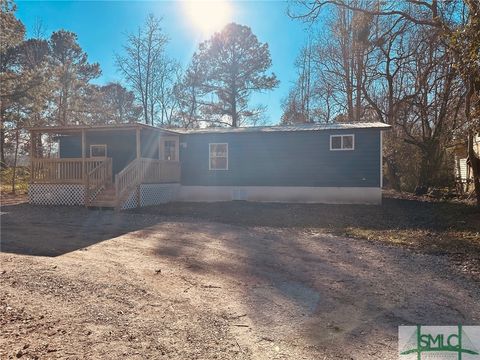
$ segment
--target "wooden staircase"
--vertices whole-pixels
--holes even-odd
[[[112,183],[112,158],[106,158],[90,171],[87,173],[86,182],[86,190],[85,207],[100,207],[115,208],[117,203],[116,200],[116,193],[115,188]]]
[[[115,208],[117,204],[115,187],[113,185],[109,185],[109,186],[103,189],[96,195],[95,199],[91,201],[88,205],[88,207],[114,208]]]
[[[107,158],[90,171],[87,175],[86,182],[86,197],[85,206],[90,207],[113,208],[120,210],[122,205],[135,190],[143,183],[151,183],[178,182],[180,178],[180,163],[172,161],[166,161],[144,158],[136,158],[115,176],[115,180],[112,184],[112,163],[111,159]]]

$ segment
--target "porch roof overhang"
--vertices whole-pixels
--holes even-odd
[[[79,125],[57,126],[33,127],[28,127],[27,130],[31,132],[38,133],[44,133],[65,134],[78,133],[84,131],[102,131],[133,130],[138,130],[136,129],[152,131],[165,134],[178,135],[180,134],[175,131],[165,129],[156,127],[149,125],[138,123],[133,123],[131,124],[116,124],[94,125]]]

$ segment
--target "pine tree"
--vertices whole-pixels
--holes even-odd
[[[208,102],[202,107],[207,120],[222,124],[227,124],[233,127],[241,126],[249,122],[255,122],[262,114],[264,107],[249,107],[249,100],[252,93],[274,89],[279,83],[274,73],[266,74],[272,63],[268,45],[260,42],[248,26],[231,23],[220,32],[215,34],[208,40],[200,44],[198,50],[194,55],[194,63],[198,62],[201,71],[204,75],[202,86],[203,92],[209,95],[213,95],[213,100]]]

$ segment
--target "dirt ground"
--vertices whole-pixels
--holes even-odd
[[[469,274],[463,272],[447,253],[420,252],[413,248],[336,235],[315,227],[277,226],[270,224],[231,224],[217,221],[223,214],[207,219],[194,213],[189,217],[173,214],[173,204],[163,213],[158,208],[140,212],[114,212],[71,207],[45,207],[11,203],[2,205],[0,256],[0,359],[18,358],[27,359],[301,359],[396,359],[397,326],[411,324],[480,324],[480,282]],[[316,216],[322,218],[331,216],[318,210]]]

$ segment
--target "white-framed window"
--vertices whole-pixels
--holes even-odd
[[[164,145],[164,160],[167,160],[176,161],[176,141],[174,140],[165,140]]]
[[[330,135],[330,150],[332,151],[353,150],[354,150],[355,140],[354,134],[347,134],[343,135]]]
[[[105,144],[93,144],[95,145],[90,145],[90,157],[93,158],[103,158],[107,157],[107,145]]]
[[[179,161],[179,141],[178,137],[171,137],[173,136],[165,137],[160,137],[159,159],[169,161]]]
[[[209,143],[209,170],[228,170],[228,143]]]
[[[163,160],[176,161],[177,161],[177,141],[175,140],[165,140],[164,142],[163,153],[164,157]]]

